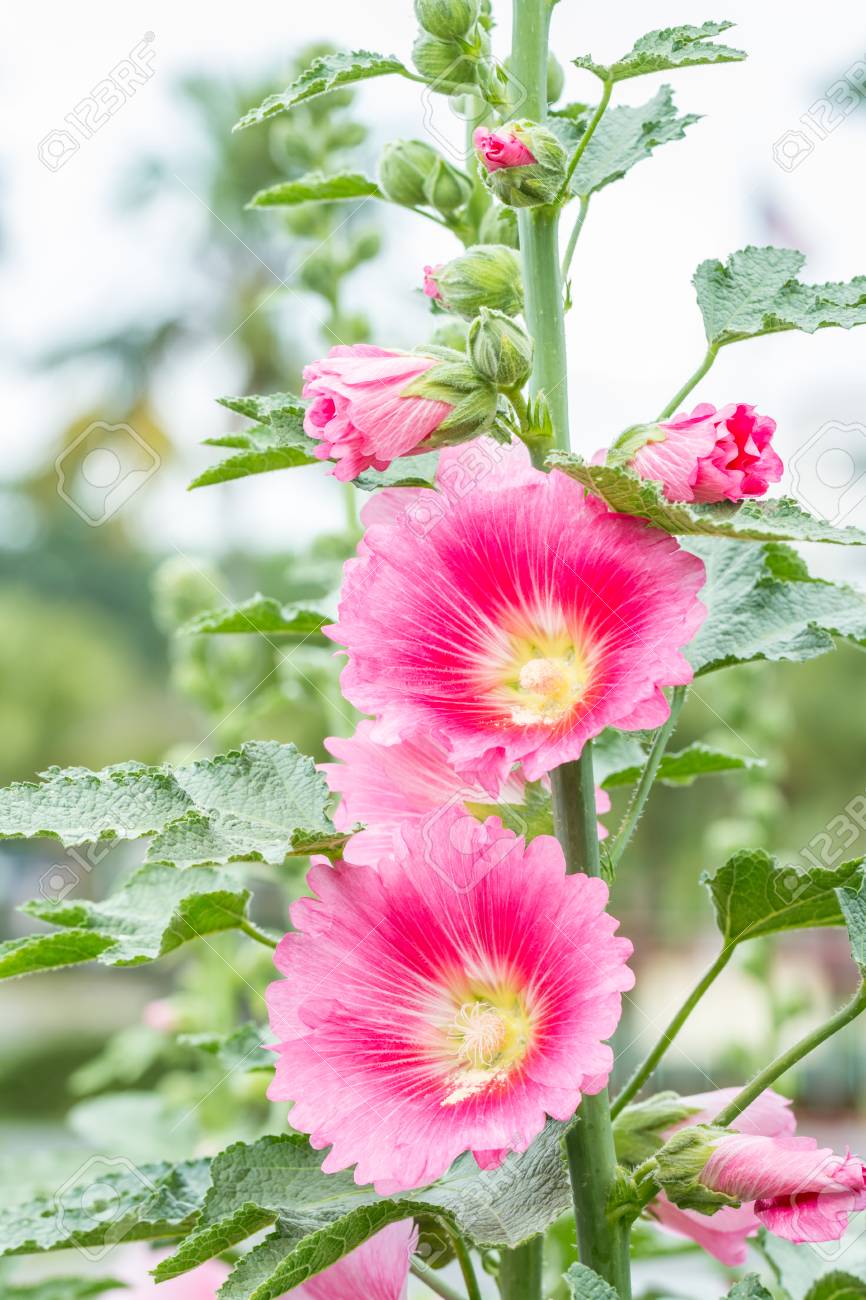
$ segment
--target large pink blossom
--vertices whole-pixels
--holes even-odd
[[[536,162],[534,155],[513,130],[492,130],[482,127],[477,127],[473,136],[474,146],[481,161],[488,172],[493,172],[502,168],[506,168],[530,165]]]
[[[397,457],[421,450],[424,442],[454,410],[449,402],[403,394],[408,385],[437,363],[434,357],[389,351],[367,344],[333,347],[326,356],[305,367],[303,396],[312,399],[303,422],[308,435],[322,441],[314,453],[318,458],[337,462],[333,472],[336,478],[349,482],[365,469],[384,469]]]
[[[348,663],[342,674],[343,693],[362,711],[376,716],[373,738],[387,744],[423,731],[443,743],[457,771],[493,790],[517,761],[530,781],[580,754],[586,740],[611,725],[624,730],[658,727],[670,712],[661,686],[690,682],[693,672],[680,650],[691,638],[706,614],[696,595],[704,580],[703,564],[668,535],[638,519],[611,513],[564,473],[535,471],[522,444],[505,449],[493,444],[485,473],[455,489],[454,468],[465,468],[468,449],[453,449],[441,456],[438,481],[443,491],[405,489],[385,494],[362,514],[367,528],[357,559],[348,562],[337,624],[326,632],[348,648]]]
[[[467,846],[463,837],[465,817],[453,807],[422,829],[404,826],[402,848],[371,867],[315,865],[307,880],[315,896],[294,903],[291,914],[296,931],[283,938],[274,957],[283,977],[268,988],[270,1023],[276,1038],[277,1066],[269,1097],[294,1102],[288,1118],[317,1148],[332,1147],[322,1166],[326,1173],[355,1165],[356,1183],[373,1182],[381,1195],[418,1187],[440,1178],[459,1154],[471,1149],[482,1168],[494,1168],[509,1151],[525,1151],[550,1117],[570,1119],[584,1093],[602,1089],[614,1061],[607,1040],[619,1021],[622,991],[631,987],[630,942],[613,936],[618,923],[604,911],[608,892],[603,880],[567,874],[561,848],[553,837],[540,836],[527,845],[491,817]]]
[[[770,444],[777,425],[772,419],[758,414],[752,405],[730,404],[718,410],[710,404],[699,404],[690,415],[681,412],[668,422],[655,426],[651,438],[635,454],[630,464],[643,477],[658,480],[664,485],[665,494],[670,500],[708,503],[764,495],[769,484],[780,480],[784,465]]]
[[[321,765],[331,790],[343,795],[333,817],[337,830],[350,831],[361,822],[365,829],[351,835],[342,853],[347,862],[375,866],[381,857],[398,850],[402,824],[409,822],[422,827],[449,807],[468,808],[466,834],[472,836],[476,823],[471,819],[472,805],[490,805],[491,794],[480,785],[463,780],[450,764],[442,746],[423,734],[391,745],[378,744],[371,736],[376,724],[364,719],[352,738],[326,738],[325,747],[340,762]],[[519,770],[509,773],[495,795],[493,801],[516,806],[517,813],[524,802],[526,782]],[[610,810],[610,797],[600,787],[596,791],[596,810],[602,813]],[[599,822],[599,839],[607,837],[607,829]]]
[[[760,1225],[753,1203],[747,1202],[738,1207],[723,1207],[711,1216],[674,1206],[662,1192],[652,1204],[651,1214],[663,1227],[693,1240],[728,1267],[739,1267],[747,1261],[747,1239],[756,1235]],[[794,1132],[796,1121],[788,1100],[771,1090],[766,1090],[734,1122],[733,1129],[742,1133],[773,1138],[790,1137]],[[684,1104],[693,1108],[693,1113],[679,1125],[672,1126],[663,1136],[668,1137],[678,1129],[690,1125],[711,1123],[739,1092],[738,1088],[728,1088],[681,1098]]]

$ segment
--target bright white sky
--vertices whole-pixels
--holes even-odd
[[[702,331],[689,280],[698,261],[753,242],[795,243],[808,254],[808,279],[845,279],[866,269],[864,229],[866,105],[849,115],[791,171],[776,165],[772,146],[854,63],[866,79],[866,24],[854,0],[791,1],[783,7],[730,0],[719,15],[692,0],[629,0],[593,6],[562,0],[554,16],[554,45],[562,62],[586,51],[605,61],[623,52],[646,28],[724,15],[738,21],[729,39],[750,51],[748,63],[669,74],[680,109],[706,114],[684,141],[673,143],[595,199],[574,263],[576,304],[569,319],[573,420],[579,449],[589,452],[629,423],[650,417],[680,385],[702,355]],[[11,305],[3,332],[11,360],[4,368],[3,473],[12,474],[39,458],[60,422],[95,395],[87,371],[67,389],[28,376],[15,366],[41,336],[60,339],[157,303],[172,287],[172,228],[164,222],[143,246],[107,212],[113,181],[130,155],[157,145],[179,129],[169,90],[176,75],[193,70],[255,71],[314,38],[408,55],[414,29],[411,0],[320,0],[317,5],[256,0],[233,6],[93,1],[83,7],[54,3],[16,7],[1,59],[13,156],[3,161],[6,188],[4,302]],[[777,337],[728,348],[694,399],[751,401],[778,420],[780,451],[788,457],[830,420],[864,426],[841,434],[839,441],[866,447],[866,334],[866,330]],[[182,476],[157,475],[135,502],[144,526],[163,543],[208,549],[226,527],[249,544],[291,545],[340,519],[340,494],[318,469],[276,474],[182,497]],[[409,214],[395,214],[388,282],[369,281],[381,344],[411,345],[427,333],[415,294],[420,266],[456,252],[449,236]],[[52,173],[37,161],[37,143],[149,32],[154,33],[154,76],[61,170]],[[190,473],[208,462],[195,445],[217,427],[212,397],[234,387],[230,346],[168,378],[162,400],[180,439],[190,447]],[[362,88],[358,107],[381,138],[424,132],[415,85],[391,77]],[[618,89],[619,102],[641,102],[665,77],[629,81]],[[571,68],[565,97],[592,97],[595,80]],[[495,51],[507,53],[509,17],[502,2]],[[458,131],[443,106],[437,129]],[[866,503],[850,520],[866,522]]]

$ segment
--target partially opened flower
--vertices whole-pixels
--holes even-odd
[[[473,140],[478,157],[489,173],[502,168],[531,165],[537,161],[526,143],[511,126],[498,130],[492,130],[479,126],[474,133]]]
[[[418,1233],[412,1220],[408,1219],[388,1225],[348,1254],[286,1295],[299,1300],[405,1300],[408,1288],[409,1264],[417,1243]]]
[[[465,782],[451,766],[442,745],[422,734],[392,745],[381,745],[372,738],[375,723],[365,720],[359,723],[353,738],[330,737],[325,742],[326,749],[340,762],[321,765],[331,790],[343,795],[333,817],[337,830],[350,831],[361,822],[366,828],[351,835],[343,851],[346,862],[376,866],[381,857],[399,850],[401,826],[408,822],[420,827],[449,807],[465,808],[470,818],[474,805],[490,805],[491,794],[480,785]],[[526,780],[518,770],[507,774],[493,801],[521,807],[525,800]],[[602,813],[610,810],[610,797],[599,787],[596,792],[596,810]],[[599,838],[605,838],[608,830],[599,822]],[[471,824],[466,829],[467,836],[473,834]]]
[[[565,179],[566,153],[561,143],[549,129],[532,121],[521,119],[507,123],[493,130],[480,126],[474,131],[473,140],[485,183],[502,202],[514,207],[534,206],[554,202]]]
[[[604,911],[608,889],[602,880],[567,874],[561,849],[552,837],[540,836],[526,846],[494,817],[466,844],[464,815],[453,807],[421,829],[406,825],[400,849],[373,869],[365,866],[314,866],[307,880],[316,897],[302,899],[291,908],[296,931],[283,938],[274,957],[283,977],[268,988],[270,1022],[277,1039],[277,1066],[269,1097],[294,1102],[288,1118],[317,1148],[332,1147],[322,1166],[327,1173],[354,1165],[356,1183],[373,1182],[381,1195],[422,1186],[441,1176],[459,1154],[471,1149],[481,1168],[494,1168],[509,1151],[525,1151],[549,1116],[566,1121],[586,1093],[604,1087],[614,1058],[606,1042],[619,1020],[621,993],[634,983],[626,964],[632,944],[613,935],[618,923]]]
[[[718,410],[710,404],[700,404],[688,415],[681,413],[668,422],[645,427],[640,433],[633,431],[636,438],[647,435],[628,463],[643,477],[660,481],[669,500],[708,503],[764,495],[770,483],[780,481],[784,465],[770,444],[777,425],[772,419],[758,414],[752,405],[730,404]]]
[[[333,347],[327,356],[305,367],[303,396],[311,399],[303,425],[309,436],[320,440],[314,454],[320,459],[335,460],[334,477],[348,482],[368,468],[385,469],[396,457],[427,451],[434,447],[471,438],[488,428],[496,413],[496,389],[475,372],[459,354],[447,357],[390,351],[366,344]]]
[[[790,1132],[771,1136],[709,1127],[689,1127],[674,1135],[657,1156],[658,1178],[669,1198],[683,1210],[699,1209],[712,1213],[713,1205],[739,1204],[740,1211],[751,1204],[755,1219],[770,1231],[795,1243],[836,1240],[844,1234],[850,1213],[866,1208],[866,1167],[860,1159],[819,1147],[815,1138],[791,1136]]]
[[[747,1239],[756,1235],[761,1225],[752,1202],[721,1208],[711,1217],[694,1210],[678,1208],[662,1192],[652,1204],[650,1213],[663,1227],[693,1240],[728,1267],[739,1267],[747,1261]],[[734,1122],[732,1129],[741,1133],[776,1138],[790,1137],[794,1132],[796,1121],[788,1100],[771,1090],[766,1090]],[[733,1099],[739,1090],[734,1087],[681,1098],[681,1103],[692,1110],[689,1118],[667,1130],[662,1136],[667,1137],[688,1125],[711,1123]]]
[[[457,771],[493,791],[517,761],[530,781],[580,754],[586,740],[611,725],[623,730],[658,727],[670,712],[661,686],[690,682],[693,672],[681,652],[706,614],[696,595],[704,580],[703,564],[667,534],[637,519],[609,512],[564,473],[533,470],[525,447],[490,445],[488,461],[469,484],[459,452],[442,453],[438,480],[444,491],[404,489],[364,510],[366,533],[357,559],[348,562],[337,624],[327,633],[347,647],[349,662],[342,675],[343,692],[361,711],[378,716],[372,736],[386,744],[424,731],[444,744]],[[450,477],[453,468],[462,472],[462,491]]]

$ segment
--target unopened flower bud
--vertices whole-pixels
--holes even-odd
[[[492,202],[483,216],[479,225],[479,242],[490,244],[503,244],[515,249],[519,248],[519,240],[516,214],[513,209],[496,202]]]
[[[502,312],[482,307],[477,318],[473,321],[469,331],[468,350],[470,359],[477,372],[501,389],[507,390],[521,387],[529,377],[532,368],[533,348],[532,340],[520,326]]]
[[[426,203],[447,215],[466,204],[472,193],[472,179],[441,157],[437,157],[434,166],[426,178],[423,186]]]
[[[479,14],[479,0],[415,0],[415,13],[420,26],[428,33],[443,40],[464,36],[477,21]]]
[[[523,289],[519,259],[511,249],[501,245],[479,245],[470,248],[467,252],[438,267],[425,267],[424,291],[429,296],[438,300],[445,309],[469,319],[474,318],[482,307],[492,308],[511,317],[523,310]]]
[[[708,1125],[701,1125],[677,1131],[656,1154],[656,1178],[670,1200],[679,1207],[709,1213],[720,1207],[739,1204],[738,1199],[705,1184],[701,1177],[718,1143],[729,1135],[726,1130]]]
[[[486,50],[479,45],[477,53],[468,47],[466,42],[455,39],[442,40],[423,31],[415,40],[412,50],[412,56],[415,66],[436,92],[450,94],[475,84],[478,77],[479,59]]]
[[[556,197],[565,175],[566,163],[565,150],[553,134],[543,126],[527,121],[515,121],[493,131],[480,127],[474,133],[476,152],[483,169],[485,182],[502,202],[513,207],[526,207],[551,203]]]
[[[421,206],[429,202],[424,189],[425,182],[439,160],[439,155],[429,144],[416,140],[397,140],[386,144],[379,161],[379,183],[387,198],[393,202],[409,207]]]

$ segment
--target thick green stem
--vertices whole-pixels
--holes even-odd
[[[677,1035],[694,1008],[727,964],[734,950],[732,945],[721,951],[716,959],[694,988],[668,1025],[647,1057],[636,1070],[617,1096],[611,1108],[612,1117],[616,1117],[647,1081]]]
[[[779,1055],[754,1078],[713,1121],[715,1125],[723,1127],[730,1125],[753,1101],[799,1061],[861,1014],[866,1008],[866,981],[863,981],[851,1001],[825,1023],[806,1035],[790,1048]]]
[[[594,1096],[583,1096],[575,1123],[565,1139],[575,1211],[580,1259],[613,1286],[622,1300],[630,1299],[629,1226],[622,1220],[612,1222],[607,1215],[608,1200],[616,1179],[617,1166],[607,1089]],[[587,741],[579,760],[561,765],[551,773],[555,833],[562,847],[569,874],[580,871],[597,877],[600,873],[592,743]]]
[[[686,695],[686,687],[682,686],[674,688],[671,700],[669,717],[655,737],[637,785],[624,817],[623,822],[609,850],[609,855],[613,864],[618,863],[636,827],[652,789],[658,769],[671,736],[676,726]]]
[[[717,346],[710,345],[701,364],[693,374],[660,413],[657,418],[661,420],[669,417],[676,412],[677,408],[706,374],[712,366],[716,358],[718,350]]]
[[[503,1300],[533,1300],[542,1294],[543,1238],[539,1236],[512,1250],[503,1250],[501,1255],[498,1276],[500,1292]]]

